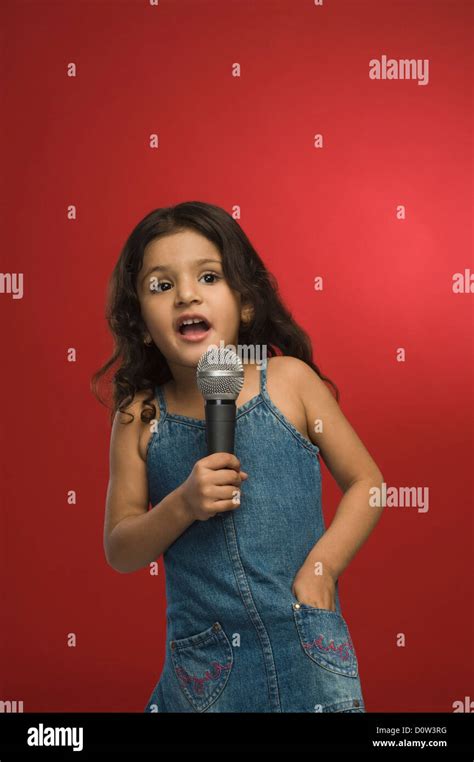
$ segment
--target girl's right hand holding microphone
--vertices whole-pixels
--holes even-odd
[[[232,453],[218,452],[207,456],[197,461],[185,482],[181,485],[181,489],[184,501],[193,519],[205,521],[219,513],[234,509],[240,505],[240,487],[243,479],[248,479],[248,474],[240,469],[240,460]]]

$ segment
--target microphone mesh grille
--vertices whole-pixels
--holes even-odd
[[[242,389],[244,381],[244,373],[242,363],[238,355],[232,350],[228,348],[209,348],[201,357],[197,366],[197,384],[204,399],[236,399]]]

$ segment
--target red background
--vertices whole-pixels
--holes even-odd
[[[152,578],[147,568],[126,576],[107,567],[102,544],[110,430],[107,410],[96,402],[89,389],[90,376],[112,352],[104,316],[106,284],[123,243],[134,225],[153,208],[196,199],[242,211],[239,221],[279,283],[283,297],[313,341],[315,363],[340,387],[341,407],[382,470],[388,487],[429,487],[429,512],[388,507],[377,527],[340,579],[341,599],[357,651],[367,711],[448,711],[472,693],[472,636],[473,388],[472,293],[453,294],[452,275],[472,267],[472,3],[458,1],[327,1],[319,8],[310,0],[168,1],[151,7],[146,0],[34,2],[2,2],[2,164],[4,171],[2,272],[24,273],[23,299],[0,293],[3,355],[2,560],[3,631],[0,700],[23,701],[24,711],[142,711],[163,665],[165,625],[164,573]],[[382,57],[429,59],[429,82],[368,79],[369,60]],[[324,513],[330,522],[341,495],[322,460]],[[312,287],[317,275],[325,279],[322,293]],[[77,220],[66,218],[69,204],[77,206]],[[152,133],[159,134],[159,149],[148,147]],[[406,647],[396,647],[397,633],[406,633]],[[396,219],[399,204],[406,205],[406,220]],[[67,77],[68,63],[77,64],[77,77]],[[324,148],[314,148],[314,135],[323,134]],[[77,504],[66,501],[69,489],[77,491]],[[397,362],[397,348],[406,350],[406,362]],[[66,359],[70,346],[77,351],[77,362]],[[68,633],[76,633],[76,647],[68,647]],[[241,64],[241,77],[231,76],[235,62]]]

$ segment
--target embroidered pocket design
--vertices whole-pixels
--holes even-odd
[[[211,627],[198,634],[185,638],[170,641],[170,649],[175,673],[181,688],[195,710],[199,712],[205,711],[220,695],[224,689],[230,674],[233,664],[233,653],[231,645],[219,622],[215,622]]]
[[[293,603],[293,610],[296,627],[303,649],[309,658],[325,669],[340,674],[353,677],[358,677],[358,664],[354,648],[347,625],[342,615],[336,611],[314,608],[302,603]]]

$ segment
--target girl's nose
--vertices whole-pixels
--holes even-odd
[[[176,306],[180,306],[189,305],[193,301],[199,298],[198,290],[196,284],[190,283],[189,282],[185,283],[177,284],[175,292],[176,298],[175,300]]]

